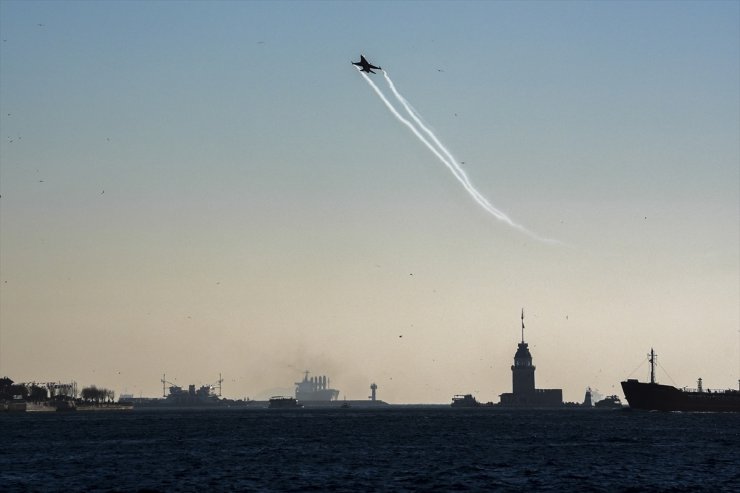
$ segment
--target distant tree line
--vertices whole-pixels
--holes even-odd
[[[83,400],[87,402],[94,402],[98,404],[102,402],[113,402],[115,397],[114,391],[108,389],[102,388],[98,388],[94,385],[83,388],[80,395]]]

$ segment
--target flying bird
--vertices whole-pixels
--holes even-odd
[[[360,62],[352,62],[353,65],[360,67],[360,71],[371,73],[375,74],[375,72],[371,69],[382,70],[381,67],[370,64],[362,54]]]

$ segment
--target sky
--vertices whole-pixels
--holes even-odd
[[[0,373],[19,381],[72,381],[144,396],[162,395],[161,378],[180,385],[213,383],[222,375],[225,398],[260,398],[290,392],[305,370],[328,377],[343,399],[365,399],[375,381],[380,399],[395,403],[449,403],[453,394],[470,393],[486,403],[511,390],[511,366],[519,339],[522,307],[539,388],[562,388],[565,401],[582,401],[587,386],[602,395],[621,394],[620,380],[648,378],[647,352],[656,348],[659,382],[680,386],[737,387],[740,367],[740,2],[670,2],[93,2],[0,0]],[[560,243],[542,242],[496,219],[477,204],[440,161],[387,108],[351,64],[362,54],[387,71],[397,88],[457,159],[480,194],[527,230]],[[382,74],[369,75],[388,98],[394,98]]]

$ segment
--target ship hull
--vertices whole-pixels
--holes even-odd
[[[274,397],[269,400],[268,409],[293,409],[302,408],[303,406],[298,403],[295,398],[289,397]]]
[[[621,383],[625,397],[629,404],[630,408],[645,410],[671,411],[708,412],[740,412],[740,391],[729,390],[723,391],[700,392],[680,390],[672,386],[653,383],[643,383],[636,380],[628,380]]]
[[[386,407],[390,405],[384,401],[376,400],[375,401],[369,400],[334,400],[330,401],[298,401],[305,408],[314,408],[318,409],[322,408],[326,409],[333,408],[342,408],[343,406],[353,408],[361,409],[369,408]]]
[[[301,402],[308,401],[321,401],[325,402],[330,401],[336,401],[339,395],[339,391],[335,389],[321,389],[313,391],[306,391],[296,390],[295,396],[297,400]]]

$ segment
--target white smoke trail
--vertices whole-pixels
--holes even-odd
[[[385,71],[385,77],[395,96],[404,107],[411,117],[415,121],[443,152],[444,156],[421,134],[415,126],[401,115],[392,105],[369,77],[364,72],[360,73],[396,118],[408,127],[422,143],[426,145],[439,160],[445,165],[471,196],[482,208],[498,219],[540,241],[548,243],[561,243],[556,240],[547,239],[539,236],[512,220],[504,213],[492,205],[472,184],[464,171],[457,163],[451,154],[428,127],[424,124],[408,102],[398,92]]]
[[[470,188],[463,179],[459,176],[451,165],[447,161],[444,157],[417,129],[413,124],[402,116],[391,104],[370,78],[365,73],[361,72],[360,73],[395,117],[409,128],[419,139],[425,145],[434,153],[437,158],[445,164],[466,189]]]
[[[438,139],[435,135],[422,121],[418,114],[403,96],[398,92],[388,74],[384,70],[383,74],[392,91],[398,100],[403,106],[411,117],[417,124],[433,141],[446,156],[450,164],[455,170],[457,175],[468,184],[469,188],[474,195],[474,199],[485,209],[489,211],[499,219],[513,226],[518,227],[506,214],[496,208],[476,189],[473,186],[464,170],[457,164],[457,161],[451,153]]]

